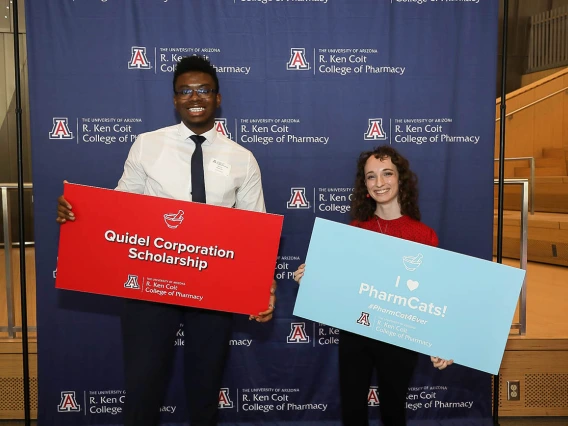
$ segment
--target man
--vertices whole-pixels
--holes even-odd
[[[183,57],[175,67],[173,82],[175,107],[181,118],[180,124],[141,134],[131,148],[117,190],[198,202],[261,212],[265,211],[259,166],[252,153],[214,130],[216,109],[222,104],[216,70],[206,58],[198,56]],[[174,352],[174,339],[181,322],[185,322],[184,375],[191,426],[216,425],[219,391],[228,352],[233,314],[125,299],[121,322],[125,367],[125,386],[127,395],[124,410],[125,426],[156,426],[159,421],[159,408],[162,404],[171,370]],[[58,200],[58,223],[76,219],[68,202],[61,196]],[[276,282],[273,280],[268,310],[249,318],[261,322],[270,321],[274,309]]]

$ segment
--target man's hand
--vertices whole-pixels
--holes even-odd
[[[453,360],[447,360],[437,357],[435,357],[431,356],[431,363],[432,361],[434,367],[440,369],[438,370],[442,370],[449,366],[453,364]]]
[[[271,320],[273,316],[273,312],[275,308],[275,304],[276,298],[275,293],[277,286],[276,282],[277,281],[273,280],[270,291],[270,295],[268,308],[265,312],[260,312],[258,316],[250,315],[248,320],[255,320],[258,322],[267,322]]]
[[[294,273],[294,279],[299,285],[301,280],[305,272],[305,264],[301,264],[298,268]]]
[[[72,207],[65,199],[62,194],[57,200],[58,202],[57,215],[56,221],[62,225],[68,221],[74,221],[75,219],[74,213],[71,211]],[[65,179],[63,183],[68,183]]]

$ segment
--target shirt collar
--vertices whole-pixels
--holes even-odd
[[[217,136],[217,132],[214,127],[206,132],[201,134],[201,136],[205,137],[206,141],[203,142],[204,145],[210,145],[214,143]],[[179,133],[181,137],[184,141],[197,133],[191,131],[182,121],[178,126]]]

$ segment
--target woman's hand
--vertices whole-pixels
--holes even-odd
[[[431,356],[430,358],[432,363],[434,367],[440,369],[438,370],[442,370],[449,366],[453,364],[453,360],[446,360],[442,358],[436,357]]]
[[[298,268],[294,273],[294,279],[299,285],[302,277],[303,277],[305,270],[305,264],[301,264]]]
[[[248,320],[255,320],[262,323],[270,321],[272,319],[276,301],[276,297],[275,292],[276,292],[277,284],[275,280],[273,280],[270,291],[270,295],[268,308],[265,312],[260,312],[258,316],[250,315]]]

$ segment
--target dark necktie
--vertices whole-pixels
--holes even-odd
[[[206,139],[205,137],[198,135],[193,135],[189,137],[195,142],[195,150],[191,159],[191,175],[192,201],[202,203],[206,203],[205,182],[204,176],[203,157],[202,144]]]

